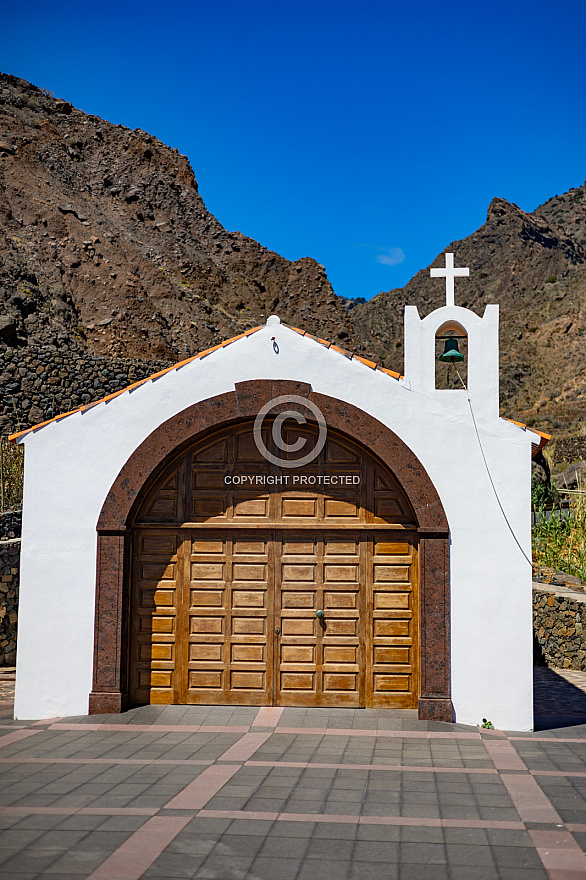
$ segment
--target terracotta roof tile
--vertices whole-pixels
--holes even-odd
[[[339,347],[334,344],[331,344],[330,349],[342,354],[346,357],[351,359],[352,357],[353,359],[353,353],[350,351]]]
[[[396,379],[400,379],[403,378],[402,374],[396,372],[383,367],[378,366],[377,369],[391,376]]]
[[[370,367],[373,369],[377,369],[377,364],[374,362],[357,355],[354,355],[353,359]]]
[[[503,419],[525,430],[528,430],[536,434],[541,437],[541,440],[532,454],[532,459],[536,456],[540,450],[544,448],[551,439],[551,435],[528,426],[524,423],[504,417]]]
[[[538,435],[547,442],[551,439],[551,435],[529,426],[527,424],[505,417],[501,417],[505,420],[513,424],[522,428],[530,431]]]

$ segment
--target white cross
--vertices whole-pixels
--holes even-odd
[[[454,253],[445,253],[446,263],[445,268],[431,268],[430,273],[431,277],[445,277],[446,281],[446,306],[455,306],[454,295],[454,278],[457,277],[469,276],[469,268],[454,268]]]

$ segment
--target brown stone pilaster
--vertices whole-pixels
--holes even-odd
[[[127,569],[126,552],[126,530],[98,532],[96,608],[95,615],[94,666],[93,688],[89,698],[89,714],[118,713],[126,709],[127,699],[127,690],[121,686],[126,679],[125,670],[125,651],[124,636],[126,628],[123,624],[124,610],[124,576]]]
[[[454,714],[451,698],[450,677],[450,641],[449,538],[445,532],[420,532],[419,556],[420,570],[420,693],[418,711],[420,720],[428,720],[452,722]]]

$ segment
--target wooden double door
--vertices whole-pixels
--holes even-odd
[[[408,708],[417,705],[417,605],[414,536],[404,532],[333,530],[219,530],[139,528],[135,535],[131,699],[135,703],[179,703],[378,707]]]
[[[418,695],[418,588],[416,519],[403,490],[389,470],[369,452],[341,434],[328,430],[327,441],[313,461],[302,468],[279,470],[259,453],[251,419],[208,435],[184,450],[159,474],[137,506],[132,539],[130,626],[130,698],[133,703],[216,703],[266,705],[416,707]],[[316,426],[294,424],[283,431],[288,447],[315,443]],[[265,448],[274,449],[270,422],[263,429]]]

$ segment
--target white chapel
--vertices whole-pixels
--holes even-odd
[[[18,720],[122,712],[128,707],[151,703],[353,707],[417,710],[420,719],[477,724],[487,717],[500,729],[529,730],[533,728],[530,494],[532,450],[548,441],[546,435],[499,417],[498,305],[488,305],[482,317],[455,304],[454,279],[469,274],[447,253],[445,269],[431,269],[432,276],[445,278],[447,304],[421,319],[416,306],[405,307],[404,377],[270,317],[267,323],[99,401],[12,436],[26,448],[15,714]],[[458,377],[458,387],[437,387],[437,349],[446,342],[440,365]]]

